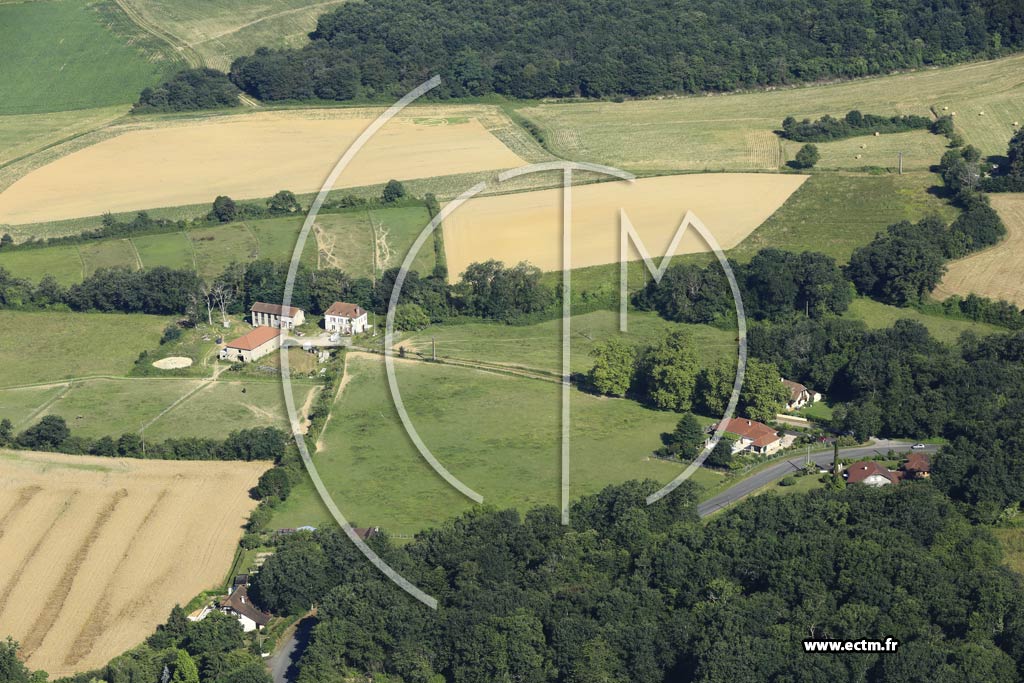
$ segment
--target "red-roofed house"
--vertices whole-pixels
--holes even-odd
[[[347,335],[363,333],[369,328],[366,311],[356,304],[341,302],[334,302],[324,313],[324,319],[325,329],[330,332],[336,332]]]
[[[901,465],[900,469],[905,479],[922,479],[930,477],[930,458],[928,454],[919,452],[910,452],[906,461]]]
[[[763,455],[771,454],[784,447],[783,438],[772,428],[762,423],[743,418],[732,418],[725,426],[725,433],[735,440],[733,447],[733,454],[744,450]],[[712,429],[717,430],[719,425],[715,424]]]
[[[252,362],[280,348],[280,332],[276,329],[264,326],[256,328],[244,335],[227,343],[219,355],[220,359],[238,362]]]
[[[899,482],[899,473],[892,472],[875,461],[862,461],[851,464],[846,470],[844,475],[848,483],[861,483],[870,486],[879,487]]]

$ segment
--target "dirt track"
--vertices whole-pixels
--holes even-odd
[[[200,592],[219,584],[228,568],[245,519],[256,503],[247,495],[268,463],[170,462],[0,451],[0,621],[3,631],[21,642],[28,664],[57,676],[93,668],[137,644],[165,619],[174,603],[183,604]]]

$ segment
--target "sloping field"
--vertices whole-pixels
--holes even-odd
[[[128,4],[145,20],[174,36],[201,56],[206,65],[226,71],[233,58],[252,52],[257,47],[296,47],[308,43],[307,34],[316,27],[316,18],[344,0],[127,0]]]
[[[157,83],[163,75],[180,63],[163,44],[152,40],[131,23],[113,0],[48,0],[35,2],[0,2],[0,109],[0,114],[22,114],[92,108],[134,102],[142,88]]]
[[[13,159],[44,147],[104,125],[124,115],[128,109],[128,105],[116,105],[111,107],[50,113],[0,116],[0,164],[7,163]]]
[[[619,262],[619,208],[625,209],[652,256],[663,255],[687,210],[693,210],[725,250],[734,247],[770,216],[808,177],[799,175],[755,174],[695,174],[642,179],[633,183],[615,182],[583,186],[572,189],[573,236],[572,247],[572,268]],[[450,277],[454,282],[470,263],[496,258],[510,266],[524,260],[546,271],[562,270],[561,190],[545,190],[472,199],[452,214],[444,223],[445,247]],[[700,236],[691,228],[683,238],[675,253],[694,253],[710,251]],[[637,260],[640,256],[632,247],[627,260]]]
[[[940,113],[955,113],[958,129],[985,154],[1004,154],[1015,121],[1024,122],[1024,54],[998,60],[836,84],[742,94],[685,97],[618,103],[605,102],[531,105],[518,111],[541,127],[553,152],[568,158],[642,170],[741,170],[775,168],[792,157],[801,144],[779,139],[773,132],[787,115],[815,118],[824,114],[841,116],[853,108],[872,114],[930,114],[933,107]],[[826,143],[823,155],[828,166],[852,168],[870,164],[851,153],[827,151],[836,143]],[[915,167],[936,150],[910,147],[904,150]],[[875,145],[885,144],[872,137],[859,139],[873,150]],[[887,163],[881,154],[882,163],[872,160],[871,164],[895,166],[895,157]],[[769,139],[782,149],[773,153]]]
[[[991,204],[1001,216],[1007,228],[1008,234],[999,244],[962,259],[949,263],[947,273],[933,294],[939,299],[955,294],[963,296],[972,293],[998,300],[1005,300],[1024,307],[1024,279],[1021,274],[1024,263],[1024,194],[991,194]]]
[[[364,111],[269,112],[219,117],[124,132],[61,158],[29,173],[0,194],[0,222],[19,224],[138,209],[210,202],[218,193],[240,199],[270,196],[282,188],[302,193],[317,190],[347,147],[369,125],[373,115]],[[444,120],[444,125],[407,118],[390,121],[361,151],[334,187],[351,187],[382,183],[392,178],[420,178],[518,166],[524,162],[474,118]]]
[[[141,641],[164,619],[175,603],[184,604],[196,594],[219,583],[230,566],[232,553],[247,515],[256,503],[246,494],[269,464],[265,463],[164,462],[0,451],[0,623],[3,631],[20,641],[29,666],[57,676],[94,668]]]

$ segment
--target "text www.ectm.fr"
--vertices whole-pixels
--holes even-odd
[[[871,640],[867,639],[853,640],[816,640],[808,639],[803,641],[804,651],[810,653],[818,652],[825,653],[850,652],[869,652],[896,653],[900,642],[892,638],[886,638],[882,640]]]

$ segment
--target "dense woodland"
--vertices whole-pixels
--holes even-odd
[[[895,70],[996,55],[1024,45],[1024,8],[1012,1],[913,0],[897,3],[853,3],[840,0],[776,0],[738,5],[727,0],[641,0],[553,3],[534,0],[512,3],[471,0],[366,0],[344,4],[321,16],[309,44],[301,49],[261,49],[232,63],[230,79],[244,91],[263,100],[379,98],[394,96],[438,73],[444,80],[433,97],[471,97],[496,93],[516,98],[642,96],[668,92],[723,91],[885,73]]]

